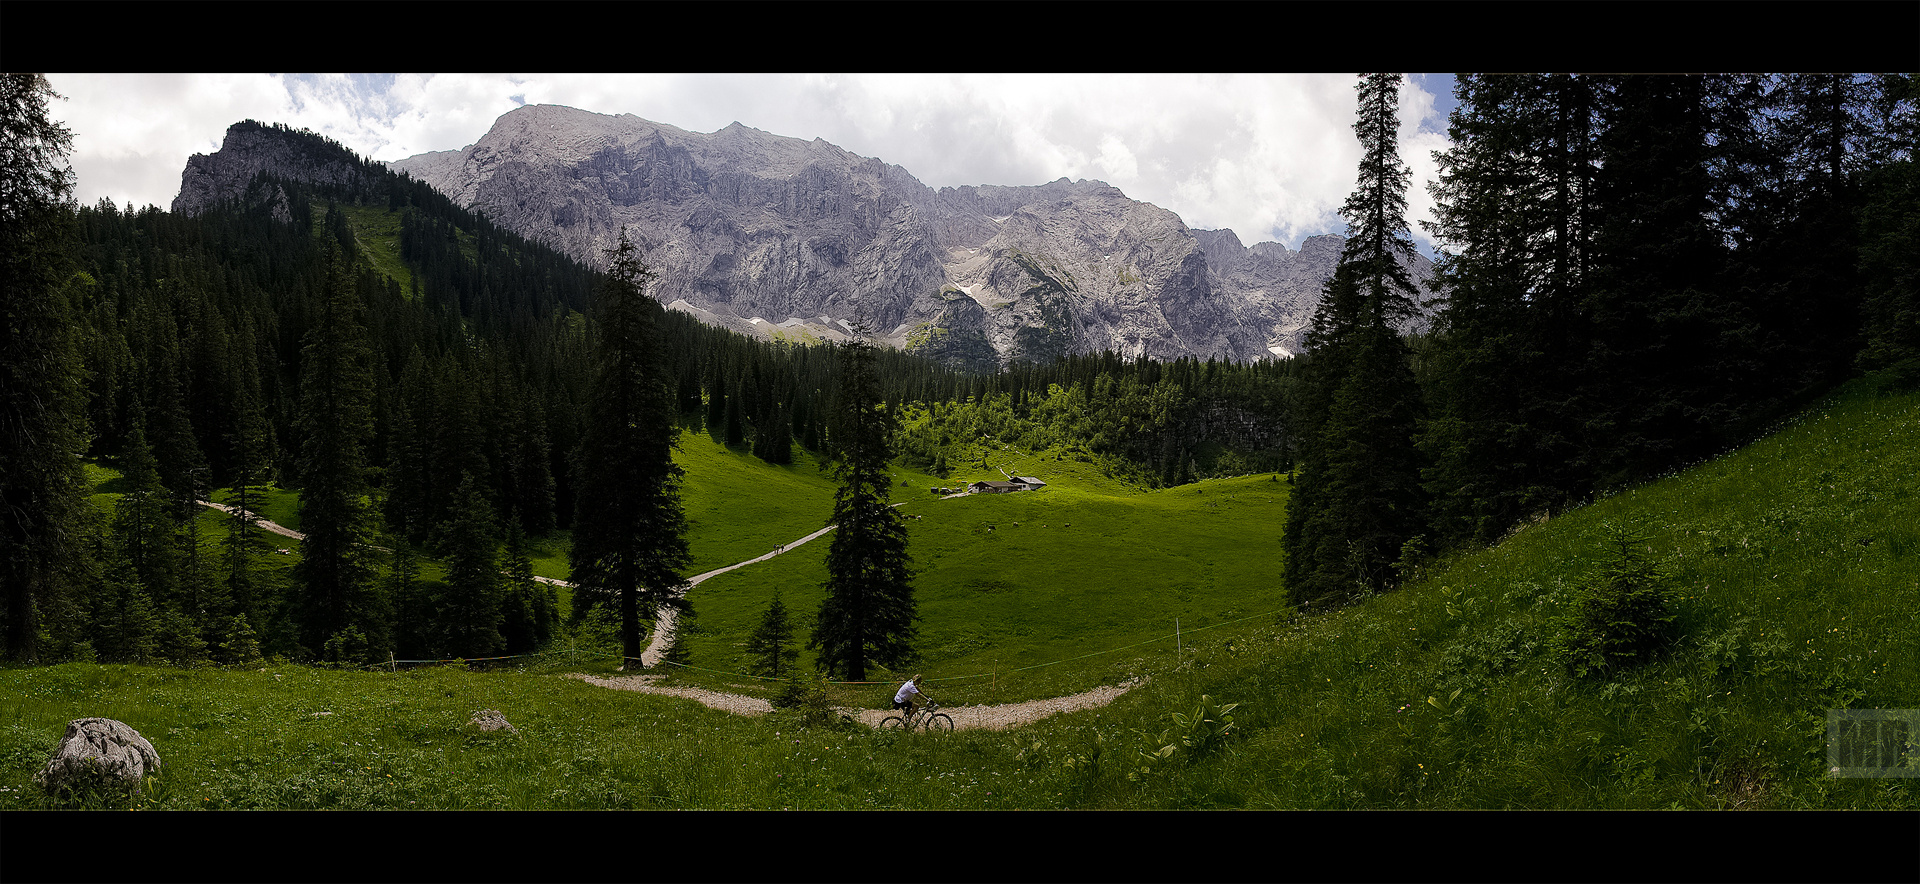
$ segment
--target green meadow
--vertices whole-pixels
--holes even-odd
[[[235,670],[75,664],[0,669],[0,808],[131,806],[160,808],[1269,809],[1396,808],[1917,809],[1916,779],[1830,777],[1825,737],[1829,709],[1920,709],[1920,394],[1882,390],[1867,378],[1743,449],[1518,530],[1498,545],[1433,563],[1401,589],[1320,615],[1288,611],[1277,573],[1287,484],[1267,474],[1140,493],[1106,479],[1085,463],[1034,452],[1016,471],[1049,481],[1045,491],[939,500],[927,487],[963,483],[902,472],[896,496],[911,528],[924,670],[945,704],[1013,702],[1143,679],[1113,704],[1002,732],[904,735],[804,722],[796,711],[741,718],[684,699],[602,689],[568,676],[612,671],[612,659],[554,655],[505,670],[338,671],[279,664]],[[818,528],[830,513],[832,481],[809,463],[775,469],[691,435],[681,445],[697,570],[751,558]],[[1641,529],[1675,612],[1675,640],[1649,663],[1576,677],[1558,649],[1580,588],[1603,566],[1608,525]],[[776,589],[800,623],[818,606],[826,538],[696,586],[686,669],[663,668],[673,681],[771,696],[774,686],[741,676],[743,642]],[[166,765],[142,796],[42,796],[30,781],[71,718],[116,717],[151,739]],[[840,686],[836,701],[878,708],[891,685]],[[518,733],[481,733],[466,723],[477,709],[500,709]]]
[[[1176,660],[1178,636],[1235,624],[1243,628],[1282,609],[1276,558],[1287,485],[1272,474],[1204,482],[1159,492],[1135,492],[1072,459],[1043,454],[1023,461],[1022,473],[1050,483],[1037,491],[941,498],[928,489],[961,485],[982,476],[944,480],[904,472],[894,498],[908,522],[921,624],[919,665],[942,702],[1001,703],[1077,692],[1139,676],[1143,656]],[[689,593],[697,613],[686,638],[694,670],[681,676],[711,686],[770,695],[774,686],[727,676],[747,669],[743,646],[776,592],[802,626],[822,602],[829,534],[772,559],[709,579]],[[894,685],[882,684],[845,693],[847,702],[879,703]],[[825,521],[817,517],[786,540],[796,539]],[[766,553],[773,543],[741,552]],[[894,683],[914,673],[887,674]]]

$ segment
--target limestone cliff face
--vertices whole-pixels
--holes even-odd
[[[242,198],[254,176],[262,172],[293,179],[341,185],[359,185],[369,174],[357,163],[353,154],[342,146],[317,139],[288,137],[292,130],[248,120],[229,127],[220,150],[212,154],[194,154],[183,169],[181,190],[172,203],[171,211],[191,216],[221,201]],[[283,206],[275,205],[275,215],[283,214]],[[284,192],[277,199],[284,205]]]
[[[628,116],[608,116],[557,106],[526,106],[506,114],[473,146],[389,163],[509,228],[600,267],[624,228],[657,274],[653,296],[710,322],[760,334],[838,338],[861,322],[890,342],[966,368],[984,369],[1011,359],[1105,350],[1165,359],[1189,355],[1241,361],[1294,352],[1339,253],[1340,237],[1312,237],[1297,253],[1275,242],[1244,246],[1232,231],[1191,231],[1173,212],[1135,200],[1103,182],[1060,180],[1036,186],[927,187],[903,169],[815,140],[781,137],[736,123],[708,135]],[[176,212],[237,192],[257,170],[322,181],[353,172],[335,159],[274,146],[270,127],[242,123],[231,130],[221,152],[189,161]],[[1423,258],[1412,269],[1422,281],[1430,274]]]

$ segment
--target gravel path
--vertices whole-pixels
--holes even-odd
[[[601,687],[678,697],[695,700],[709,707],[741,715],[757,716],[771,712],[773,707],[767,700],[739,695],[722,693],[698,688],[660,686],[655,684],[666,676],[657,674],[627,675],[602,678],[584,674],[570,676]]]
[[[1139,683],[1130,682],[1117,686],[1105,686],[1076,695],[995,706],[941,707],[954,719],[956,729],[1003,729],[1034,722],[1054,714],[1104,706]],[[768,700],[689,687],[661,686],[657,684],[665,675],[649,674],[602,678],[585,675],[574,676],[597,686],[693,699],[715,709],[743,715],[762,715],[773,710]],[[683,585],[681,592],[710,578],[752,564],[763,562],[824,535],[836,527],[830,525],[760,556],[692,577]],[[676,612],[662,609],[651,642],[640,657],[643,667],[657,666],[671,641]],[[866,725],[876,727],[892,711],[841,709]],[[265,530],[302,541],[305,535],[256,516],[255,524]],[[199,504],[231,513],[236,509],[232,506],[200,500]],[[553,578],[535,577],[538,581],[563,586],[571,585]]]
[[[1006,705],[941,707],[941,711],[952,716],[956,729],[980,729],[1001,730],[1038,721],[1055,714],[1105,706],[1140,683],[1135,681],[1116,686],[1104,686],[1079,694]],[[573,676],[596,686],[691,699],[715,709],[741,715],[758,716],[772,711],[771,703],[762,699],[689,687],[663,686],[656,684],[666,676],[657,674],[616,676],[605,678],[581,674]],[[856,709],[841,708],[842,712],[871,727],[877,727],[885,716],[893,714],[890,710]]]
[[[254,525],[267,531],[294,539],[304,541],[305,537],[302,533],[286,528],[252,513]],[[229,513],[233,513],[239,508],[232,506],[202,500],[197,502],[201,505]]]

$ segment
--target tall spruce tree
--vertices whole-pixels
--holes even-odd
[[[438,612],[444,642],[440,651],[464,658],[501,654],[506,644],[502,631],[504,594],[498,566],[498,540],[491,507],[481,494],[471,473],[462,473],[461,483],[453,494],[450,517],[440,527],[438,543],[449,567]]]
[[[809,647],[816,650],[819,668],[853,681],[865,680],[870,663],[894,668],[914,660],[917,616],[905,524],[890,502],[891,478],[888,469],[896,417],[883,401],[873,345],[859,335],[836,350],[841,357],[839,395],[830,439],[832,472],[839,482],[832,518],[835,526],[827,558],[828,579]]]
[[[577,462],[577,506],[570,557],[576,619],[595,604],[617,608],[624,655],[631,661],[641,657],[640,620],[664,606],[690,610],[679,589],[690,555],[685,538],[686,520],[678,494],[684,471],[671,460],[678,432],[660,332],[661,307],[646,294],[645,287],[652,275],[624,233],[614,251],[596,310],[595,373],[589,400],[589,415]]]
[[[174,540],[175,528],[169,494],[160,479],[155,458],[145,437],[143,423],[137,420],[120,463],[126,490],[116,503],[111,527],[116,570],[124,571],[131,583],[140,588],[149,600],[158,603],[172,600],[180,578],[180,564]]]
[[[1404,218],[1409,172],[1397,155],[1399,74],[1366,74],[1361,78],[1355,131],[1364,149],[1356,187],[1341,210],[1350,230],[1338,266],[1326,287],[1307,340],[1310,366],[1299,401],[1310,411],[1303,417],[1301,476],[1294,492],[1286,537],[1286,580],[1290,597],[1299,602],[1338,600],[1390,587],[1403,546],[1423,528],[1423,499],[1414,434],[1422,413],[1420,393],[1408,364],[1408,350],[1394,327],[1417,312],[1417,291],[1403,263],[1413,256],[1411,235]]]
[[[1456,82],[1457,105],[1450,122],[1452,147],[1437,155],[1441,176],[1434,186],[1437,222],[1432,229],[1445,248],[1435,276],[1446,303],[1438,317],[1427,379],[1431,420],[1422,428],[1420,445],[1429,462],[1423,473],[1433,501],[1431,517],[1438,547],[1490,542],[1523,517],[1561,504],[1581,486],[1570,470],[1578,455],[1577,420],[1560,408],[1574,384],[1567,354],[1577,351],[1577,306],[1588,248],[1585,204],[1591,199],[1593,170],[1587,158],[1591,150],[1592,85],[1587,77],[1462,75]]]
[[[508,654],[518,654],[536,651],[551,639],[554,623],[554,594],[551,586],[535,579],[527,539],[516,511],[507,520],[506,538],[502,561],[502,576],[505,589],[501,632],[506,641]]]
[[[1709,79],[1693,76],[1630,76],[1619,78],[1601,103],[1604,128],[1598,135],[1596,254],[1585,304],[1592,326],[1592,343],[1585,354],[1582,412],[1598,485],[1617,486],[1712,452],[1714,429],[1738,413],[1724,382],[1727,344],[1738,340],[1739,327],[1748,321],[1746,302],[1731,296],[1724,284],[1728,250],[1716,214],[1714,170],[1719,149]]]
[[[360,316],[363,306],[349,278],[345,259],[329,241],[316,310],[302,353],[298,429],[300,433],[301,523],[306,536],[294,575],[301,589],[296,610],[301,643],[309,651],[336,663],[383,658],[388,650],[389,617],[375,579],[365,443],[373,436],[371,358]]]
[[[1920,79],[1912,75],[1883,75],[1879,104],[1884,105],[1889,140],[1902,146],[1891,151],[1890,162],[1866,177],[1861,216],[1861,250],[1863,345],[1855,361],[1862,369],[1875,369],[1920,358],[1920,158],[1913,154],[1920,139]]]
[[[90,515],[80,457],[86,446],[84,393],[74,314],[66,290],[74,276],[68,263],[73,175],[66,162],[73,134],[48,116],[48,99],[59,97],[41,74],[0,74],[0,311],[6,319],[0,335],[0,587],[5,596],[5,653],[9,659],[35,661],[45,613],[78,588],[91,568],[87,539]]]
[[[237,421],[230,443],[233,464],[230,493],[226,502],[230,507],[226,548],[226,593],[231,615],[245,620],[255,632],[264,626],[267,601],[263,593],[263,577],[254,567],[253,558],[259,544],[256,533],[257,512],[270,488],[270,466],[268,450],[268,425],[259,403],[256,389],[243,387],[237,409]]]

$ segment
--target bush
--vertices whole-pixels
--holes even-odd
[[[798,714],[800,725],[804,727],[828,726],[834,727],[841,726],[843,717],[831,706],[825,678],[819,675],[795,670],[784,683],[781,690],[770,702],[776,709],[792,710]]]
[[[1672,644],[1674,612],[1666,585],[1667,578],[1644,549],[1648,536],[1638,529],[1609,522],[1603,526],[1606,559],[1599,572],[1578,588],[1573,608],[1567,618],[1562,637],[1563,658],[1575,676],[1588,677],[1645,663]]]

